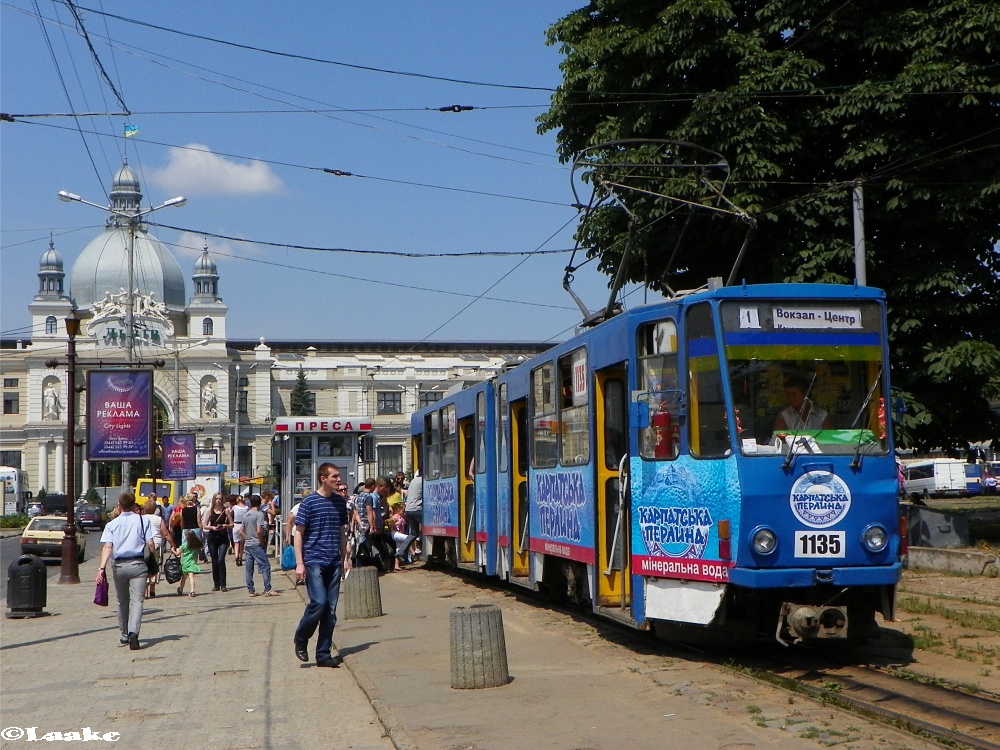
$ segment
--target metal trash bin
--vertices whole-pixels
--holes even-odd
[[[48,614],[44,609],[47,598],[47,570],[45,564],[39,557],[32,555],[21,555],[8,567],[7,601],[9,612],[5,615],[9,618],[22,618],[43,616]]]

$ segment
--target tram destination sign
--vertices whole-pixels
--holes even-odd
[[[367,418],[346,416],[342,417],[323,417],[310,416],[306,417],[278,417],[274,423],[274,432],[279,433],[334,433],[357,432],[370,432],[372,428],[371,420]]]
[[[863,328],[860,308],[826,307],[796,307],[774,306],[773,311],[773,324],[775,329],[830,329],[859,330]]]

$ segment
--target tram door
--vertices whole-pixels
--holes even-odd
[[[510,403],[511,438],[508,448],[511,452],[509,463],[511,482],[511,516],[513,528],[512,541],[512,576],[527,577],[529,573],[529,527],[528,478],[527,405],[524,399]]]
[[[596,477],[595,486],[597,517],[598,561],[598,605],[608,607],[627,607],[630,603],[630,554],[627,547],[630,527],[627,496],[628,468],[628,426],[627,422],[628,404],[625,367],[621,365],[596,372]]]
[[[460,446],[459,465],[459,513],[460,523],[458,545],[458,562],[463,563],[475,563],[476,518],[475,499],[475,468],[474,464],[476,431],[474,417],[459,421]]]

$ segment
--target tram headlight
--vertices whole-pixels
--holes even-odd
[[[888,543],[888,533],[881,525],[873,525],[866,528],[863,534],[863,545],[870,551],[874,553],[880,552],[884,550]]]
[[[752,545],[755,552],[762,555],[768,555],[775,549],[777,542],[776,534],[770,529],[766,528],[759,528],[752,534]]]

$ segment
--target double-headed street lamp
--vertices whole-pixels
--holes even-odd
[[[138,208],[128,211],[123,211],[111,206],[105,206],[85,200],[81,196],[65,191],[59,191],[58,196],[61,200],[68,202],[78,202],[104,210],[119,218],[124,219],[128,227],[127,266],[127,276],[128,290],[126,298],[125,324],[126,330],[126,360],[132,363],[134,346],[134,255],[135,237],[143,218],[156,211],[168,207],[179,207],[185,205],[187,199],[181,196],[170,199],[158,206],[154,206],[144,209]]]
[[[129,210],[123,210],[114,206],[104,206],[87,200],[76,194],[65,191],[58,191],[59,200],[67,202],[79,202],[106,211],[116,218],[124,221],[128,228],[127,237],[127,292],[126,296],[125,323],[126,334],[125,338],[126,362],[130,365],[134,360],[134,340],[135,334],[134,311],[134,263],[135,237],[143,218],[156,211],[168,207],[179,207],[186,204],[186,198],[181,196],[170,199],[159,205],[143,209],[137,205]],[[123,463],[123,483],[127,486],[131,484],[129,473],[129,465],[127,461]]]

